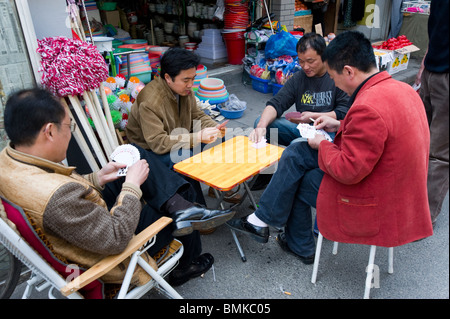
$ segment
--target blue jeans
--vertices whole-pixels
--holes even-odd
[[[291,122],[284,117],[280,117],[275,119],[267,128],[266,137],[268,143],[287,146],[294,142],[303,141],[307,140],[301,136],[297,127],[298,124]],[[255,120],[254,127],[256,127],[260,119],[260,116]],[[330,133],[329,131],[330,138],[334,139],[335,134],[334,132]]]
[[[318,167],[318,152],[310,147],[307,142],[300,142],[289,145],[284,151],[279,161],[278,168],[261,197],[259,203],[259,207],[255,212],[256,216],[266,223],[274,227],[280,228],[285,227],[286,238],[289,248],[295,253],[302,256],[309,256],[315,253],[315,242],[312,230],[312,220],[311,207],[316,207],[316,199],[320,184],[324,173]]]

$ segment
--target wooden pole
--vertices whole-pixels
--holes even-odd
[[[73,135],[83,154],[92,171],[95,172],[99,170],[100,169],[88,145],[83,136],[81,131],[78,126],[77,126],[74,132],[73,131]],[[72,121],[75,121],[75,119],[65,99],[61,97],[61,102],[62,104],[66,109]]]
[[[69,99],[78,118],[85,132],[87,137],[89,140],[102,167],[106,165],[108,161],[107,160],[95,135],[92,128],[89,123],[85,113],[78,98],[71,95],[68,95]]]
[[[114,149],[119,146],[119,145],[115,131],[114,124],[112,119],[111,112],[107,99],[106,93],[105,92],[103,83],[101,83],[99,89],[104,111],[105,112],[109,130],[113,139],[113,143],[112,144]]]

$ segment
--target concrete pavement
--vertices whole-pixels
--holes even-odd
[[[366,274],[365,270],[369,256],[369,246],[340,244],[337,256],[332,254],[332,243],[324,238],[317,280],[315,284],[311,283],[313,265],[304,265],[296,257],[282,251],[275,240],[277,230],[271,229],[271,238],[267,244],[259,244],[246,236],[237,234],[247,258],[247,262],[242,262],[228,227],[225,224],[209,235],[202,235],[203,251],[212,253],[215,259],[214,267],[203,276],[194,279],[175,289],[185,298],[207,300],[218,299],[359,299],[363,297]],[[371,299],[449,299],[449,208],[448,194],[436,226],[434,235],[421,241],[394,248],[394,274],[387,274],[387,248],[379,247],[376,252],[375,263],[379,271],[378,284],[371,292]],[[260,93],[252,89],[251,84],[243,84],[241,67],[230,66],[220,69],[209,71],[208,76],[221,78],[225,81],[228,91],[247,103],[247,109],[241,118],[230,121],[226,127],[247,129],[253,127],[254,120],[261,114],[266,101],[273,95]],[[411,84],[414,81],[420,62],[411,58],[408,70],[397,74],[393,77]],[[247,215],[253,211],[248,198],[238,209],[237,216]],[[148,294],[145,299],[166,298],[155,291]],[[19,298],[24,288],[22,284],[17,289],[12,298]],[[254,196],[257,202],[263,191],[254,191]],[[207,197],[207,187],[203,188],[209,204],[213,203],[211,198]],[[46,298],[41,292],[34,298]]]

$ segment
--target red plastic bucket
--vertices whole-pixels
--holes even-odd
[[[223,33],[222,35],[226,45],[228,57],[228,63],[236,65],[242,64],[242,60],[245,56],[245,43],[244,32],[234,32],[230,33]]]

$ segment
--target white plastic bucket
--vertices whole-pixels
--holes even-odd
[[[98,49],[100,52],[109,51],[113,51],[112,42],[115,39],[111,37],[94,36],[96,37],[93,37],[94,44]],[[90,42],[91,42],[91,38],[89,37],[87,37],[87,41]]]

